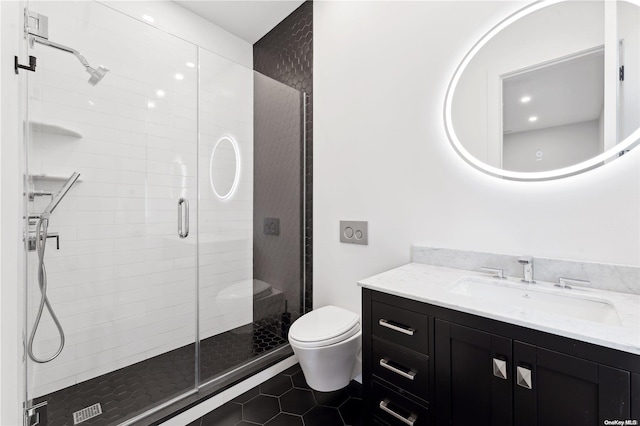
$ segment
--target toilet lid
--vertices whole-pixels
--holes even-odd
[[[327,306],[314,310],[304,315],[294,322],[289,331],[289,338],[306,345],[314,343],[323,344],[333,343],[343,340],[355,334],[359,331],[359,317],[357,314],[335,306]]]

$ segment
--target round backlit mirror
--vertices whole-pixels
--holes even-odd
[[[638,70],[640,66],[640,6],[634,2],[622,1],[544,1],[535,3],[506,18],[476,43],[457,68],[448,89],[445,102],[445,124],[450,141],[458,153],[471,165],[494,176],[517,180],[544,180],[565,177],[592,169],[619,157],[638,144],[640,137],[640,84]]]
[[[212,151],[210,161],[210,182],[212,190],[217,197],[223,200],[228,199],[235,191],[238,184],[240,173],[240,162],[239,149],[235,140],[228,136],[223,136],[216,143]]]

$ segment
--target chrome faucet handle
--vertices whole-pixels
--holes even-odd
[[[519,263],[525,265],[534,263],[533,262],[533,257],[531,256],[522,256],[518,258],[518,261]]]
[[[479,270],[486,273],[493,274],[493,278],[504,279],[506,279],[506,276],[504,276],[504,271],[503,269],[484,267],[480,267]]]
[[[567,284],[581,285],[584,286],[590,283],[590,281],[588,280],[576,279],[572,278],[558,277],[558,284],[555,284],[556,287],[559,287],[565,289],[570,289],[573,288]]]
[[[28,240],[28,250],[31,251],[35,251],[36,249],[36,236],[34,233],[30,233]],[[60,238],[59,233],[55,232],[51,232],[53,233],[47,233],[47,238],[55,238],[56,240],[56,249],[60,251]]]
[[[38,197],[47,196],[52,198],[54,194],[50,191],[47,191],[35,190],[31,192],[29,192],[29,201],[34,201],[36,197]]]

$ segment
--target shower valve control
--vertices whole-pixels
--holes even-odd
[[[35,251],[36,249],[36,238],[35,233],[34,235],[30,235],[28,241],[28,250],[31,251]],[[55,238],[56,240],[56,249],[59,250],[60,248],[60,241],[59,234],[55,233],[49,233],[46,238]]]
[[[368,221],[340,221],[340,242],[345,243],[364,245],[368,245]]]

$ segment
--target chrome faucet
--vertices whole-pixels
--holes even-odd
[[[482,267],[481,266],[480,271],[491,274],[493,278],[501,279],[505,279],[507,278],[504,274],[504,270],[502,269],[494,268]]]
[[[523,265],[523,278],[521,281],[528,284],[532,284],[536,282],[533,278],[533,256],[521,256],[518,260],[519,263]]]

